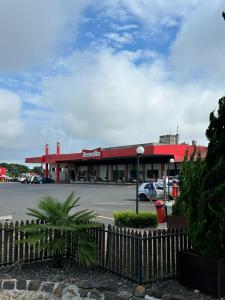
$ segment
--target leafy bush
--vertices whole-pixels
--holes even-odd
[[[115,222],[114,222],[116,226],[123,227],[140,228],[149,227],[153,227],[157,226],[157,218],[155,213],[142,211],[137,214],[133,211],[119,211],[114,213]]]

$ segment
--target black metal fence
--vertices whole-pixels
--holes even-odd
[[[110,226],[101,225],[100,227],[88,230],[95,238],[97,242],[97,251],[99,262],[99,266],[105,269],[113,272],[137,282],[143,283],[175,277],[177,273],[177,254],[178,250],[190,249],[190,245],[186,230],[185,228],[169,229],[146,231],[136,231],[128,229],[123,229]],[[25,222],[17,223],[10,223],[0,224],[0,266],[6,265],[10,265],[19,261],[29,262],[46,259],[52,257],[52,253],[45,252],[41,251],[39,245],[33,246],[24,241],[24,233],[18,228]],[[70,250],[70,254],[76,253],[75,245],[71,243]],[[29,224],[28,220],[25,224]]]
[[[186,230],[185,228],[169,229],[146,231],[137,231],[112,227],[109,224],[108,228],[103,227],[97,230],[98,234],[96,237],[99,247],[99,252],[100,266],[132,280],[143,283],[175,277],[177,273],[177,254],[178,250],[182,250],[190,248],[190,245]]]

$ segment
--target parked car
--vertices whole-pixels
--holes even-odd
[[[21,182],[19,183],[29,183],[28,180],[28,178],[26,177],[21,177],[19,181]]]
[[[176,182],[174,183],[179,184],[180,180],[180,175],[177,175],[173,177],[173,182]]]
[[[55,183],[55,182],[52,178],[46,177],[42,177],[41,180],[42,185],[43,184],[48,183]]]
[[[141,201],[152,200],[156,200],[160,198],[163,198],[163,185],[155,183],[156,182],[144,182],[146,183],[142,183],[139,187],[138,194],[140,202]]]
[[[42,178],[43,177],[37,176],[33,176],[31,182],[32,184],[37,183],[39,184]]]
[[[52,183],[56,182],[51,178],[47,177],[34,177],[32,182],[36,184],[43,184]]]
[[[140,201],[144,201],[148,200],[155,201],[159,199],[163,199],[164,197],[164,191],[163,184],[160,182],[147,182],[143,183],[139,186],[138,195]],[[172,187],[169,187],[170,200],[171,199],[173,199],[172,194]],[[168,195],[168,190],[166,192]]]

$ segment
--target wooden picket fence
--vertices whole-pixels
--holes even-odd
[[[95,238],[99,263],[99,267],[112,272],[136,282],[144,283],[176,277],[177,271],[177,251],[190,248],[190,243],[185,228],[169,229],[145,231],[136,231],[128,229],[123,229],[110,226],[105,227],[102,223],[98,228],[88,229],[89,233]],[[24,237],[24,233],[18,228],[24,224],[24,222],[9,223],[4,224],[0,224],[0,266],[7,265],[22,261],[25,262],[32,262],[52,258],[52,253],[44,252],[39,248],[39,245],[33,246],[23,241]],[[71,239],[70,241],[69,251],[70,255],[76,254],[76,248]],[[66,256],[68,247],[65,251]],[[28,220],[25,224],[29,224]]]

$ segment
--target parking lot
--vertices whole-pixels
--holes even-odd
[[[10,183],[0,184],[0,216],[12,215],[12,221],[20,220],[24,220],[28,219],[26,212],[26,208],[36,208],[39,199],[45,195],[50,195],[60,200],[65,199],[72,191],[76,191],[76,195],[80,197],[80,209],[89,209],[94,211],[98,216],[98,220],[107,224],[109,223],[113,224],[113,212],[116,210],[125,210],[130,209],[135,210],[135,201],[136,189],[135,185],[131,185],[89,184],[32,184]],[[139,210],[155,211],[155,205],[151,202],[139,202]]]

